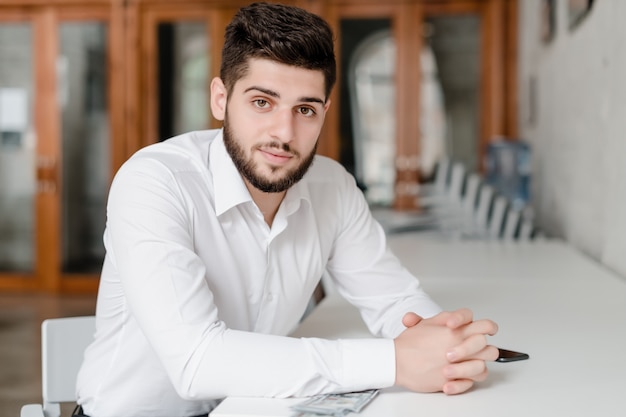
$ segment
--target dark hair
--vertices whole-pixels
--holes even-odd
[[[226,28],[220,73],[221,78],[228,92],[232,92],[235,82],[247,74],[249,58],[263,58],[289,65],[324,72],[326,96],[327,99],[336,80],[336,66],[332,31],[327,22],[320,17],[305,10],[297,7],[260,2],[252,4],[240,9]]]

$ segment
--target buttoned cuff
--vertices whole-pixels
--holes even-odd
[[[392,339],[344,339],[340,341],[343,354],[343,376],[344,380],[342,385],[350,387],[356,387],[355,391],[373,388],[386,388],[394,385],[396,375],[395,346]]]

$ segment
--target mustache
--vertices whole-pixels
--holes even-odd
[[[265,143],[261,144],[259,144],[255,147],[258,149],[268,148],[272,148],[284,151],[294,155],[296,156],[300,155],[297,152],[292,150],[288,143],[282,143],[278,141],[272,141],[270,142]]]

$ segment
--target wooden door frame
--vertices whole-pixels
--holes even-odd
[[[74,20],[103,21],[107,26],[107,86],[111,159],[109,167],[110,179],[126,157],[120,150],[124,141],[123,133],[125,110],[121,107],[124,75],[120,70],[122,62],[124,20],[123,0],[98,0],[83,2],[51,0],[45,1],[4,0],[0,8],[1,21],[33,22],[34,123],[37,139],[36,149],[38,190],[35,196],[35,213],[34,268],[32,273],[2,273],[0,280],[0,289],[10,291],[41,291],[53,293],[96,293],[99,274],[68,274],[62,272],[61,257],[61,210],[62,182],[61,123],[57,95],[57,74],[50,68],[55,68],[59,49],[58,29],[60,23]],[[41,186],[41,179],[53,184],[52,188]],[[41,161],[54,161],[50,164],[42,164]]]
[[[33,21],[35,102],[34,115],[38,138],[46,136],[47,142],[38,141],[37,155],[60,159],[60,121],[56,104],[56,76],[49,68],[54,64],[58,49],[56,31],[59,20],[95,17],[106,22],[108,29],[108,102],[111,151],[110,173],[112,177],[127,158],[138,149],[157,140],[155,118],[156,89],[151,88],[157,78],[150,60],[156,55],[155,44],[147,41],[156,22],[165,17],[194,18],[194,13],[209,15],[211,76],[218,75],[224,28],[237,9],[250,1],[244,0],[179,0],[173,7],[171,0],[3,0],[0,9],[1,21]],[[421,46],[421,26],[424,16],[440,13],[461,13],[476,9],[484,21],[481,42],[487,48],[483,58],[481,120],[479,160],[483,162],[486,145],[499,136],[515,139],[518,133],[517,94],[517,0],[388,0],[382,4],[377,0],[294,0],[282,2],[298,5],[322,16],[330,23],[339,38],[339,21],[346,17],[390,18],[397,43],[397,86],[396,102],[397,114],[396,140],[398,160],[415,161],[419,154],[419,141],[405,138],[419,138],[419,129],[415,121],[419,113],[415,97],[419,97],[419,53]],[[67,292],[95,292],[99,280],[61,272],[60,235],[60,200],[38,192],[36,199],[36,228],[38,235],[57,236],[48,240],[37,237],[35,250],[37,262],[32,273],[7,273],[0,280],[0,290]],[[332,105],[327,115],[318,150],[320,154],[339,160],[340,139],[339,126],[339,85],[331,93]],[[414,163],[399,164],[397,175],[397,194],[394,207],[401,210],[414,209],[416,204],[413,192],[420,179]]]
[[[482,21],[480,39],[482,53],[481,58],[480,112],[481,116],[478,146],[479,173],[484,173],[485,152],[488,144],[501,137],[518,140],[517,91],[517,46],[518,38],[517,31],[518,7],[517,0],[445,0],[441,1],[426,1],[424,7],[424,17],[429,16],[476,13]]]
[[[158,117],[158,67],[157,63],[158,51],[155,30],[159,22],[190,21],[206,22],[207,28],[207,35],[210,40],[207,51],[210,63],[206,94],[210,98],[210,80],[219,74],[223,36],[226,25],[240,6],[250,2],[240,1],[220,1],[180,0],[175,4],[162,0],[136,0],[126,7],[127,22],[126,43],[139,46],[134,50],[127,49],[125,57],[128,82],[132,88],[127,88],[126,101],[129,117],[126,132],[126,151],[127,157],[139,149],[158,141],[157,123]],[[210,127],[220,127],[221,123],[211,118]]]
[[[393,207],[398,210],[413,210],[418,208],[417,194],[420,182],[419,165],[419,140],[410,140],[420,136],[419,127],[415,122],[419,115],[419,101],[414,98],[420,96],[420,71],[419,52],[422,46],[422,22],[426,16],[476,13],[482,21],[480,37],[482,54],[481,59],[481,115],[477,146],[478,150],[479,172],[485,170],[482,165],[487,145],[497,137],[517,138],[517,0],[434,0],[398,1],[390,0],[381,4],[375,0],[309,1],[301,0],[302,5],[326,18],[333,28],[339,46],[341,36],[339,25],[342,18],[389,18],[397,44],[396,85],[403,87],[396,90],[396,183]],[[334,103],[328,113],[318,152],[337,160],[340,154],[339,117],[339,95],[341,79],[341,65],[338,45],[338,83],[330,97]]]
[[[418,34],[419,27],[413,21],[414,17],[419,15],[422,6],[420,2],[367,2],[348,1],[330,4],[326,11],[326,17],[334,31],[337,41],[336,51],[338,71],[337,83],[330,98],[335,104],[331,106],[326,117],[326,123],[318,149],[319,153],[338,160],[340,152],[340,96],[342,78],[341,69],[341,36],[340,25],[342,19],[377,19],[382,18],[389,19],[397,49],[395,66],[396,70],[396,124],[395,135],[396,151],[395,156],[396,176],[394,208],[414,207],[415,196],[411,184],[417,184],[419,179],[417,169],[396,162],[401,160],[416,159],[419,152],[419,141],[403,140],[408,137],[419,137],[419,126],[412,122],[419,109],[416,109],[414,97],[419,96],[419,78],[414,76],[419,70],[419,52],[421,38]]]
[[[399,210],[409,210],[417,208],[416,196],[420,182],[419,167],[419,140],[409,140],[405,138],[419,138],[419,126],[414,122],[419,114],[419,107],[420,81],[415,75],[420,73],[419,52],[422,45],[421,26],[424,17],[441,14],[477,13],[482,23],[480,37],[482,54],[481,59],[481,115],[477,158],[482,166],[486,146],[497,137],[517,138],[517,74],[516,70],[517,18],[517,0],[389,0],[382,4],[376,0],[297,0],[283,2],[297,5],[322,16],[331,24],[339,43],[341,34],[339,27],[341,18],[389,18],[397,45],[396,80],[398,87],[396,97],[396,185],[394,207]],[[127,101],[130,116],[141,113],[135,123],[128,123],[127,138],[128,154],[156,140],[156,109],[155,68],[148,63],[154,62],[155,47],[152,43],[141,55],[127,56],[130,85],[143,85]],[[212,9],[218,13],[213,25],[212,40],[222,40],[223,30],[235,11],[249,1],[199,0],[186,0],[171,8],[167,0],[135,0],[129,7],[135,7],[135,13],[129,13],[130,18],[140,30],[133,34],[128,34],[127,44],[143,44],[142,39],[149,39],[158,15],[185,16],[186,12],[180,12],[186,7],[199,7],[203,10]],[[327,113],[317,152],[338,160],[340,155],[339,110],[341,74],[340,56],[338,52],[338,81],[331,94],[332,105]],[[218,63],[221,45],[214,45],[211,52],[212,65]],[[212,76],[218,75],[218,68],[211,68]],[[141,74],[146,75],[145,82],[141,84]],[[142,70],[142,65],[148,65],[147,70]],[[137,97],[142,97],[143,102],[137,102]],[[163,12],[151,12],[160,8]],[[485,167],[479,166],[481,173]]]
[[[181,4],[177,3],[176,5],[156,5],[150,8],[145,8],[142,14],[140,33],[140,51],[139,70],[143,75],[140,86],[141,90],[141,101],[140,106],[143,110],[143,119],[141,123],[144,129],[140,137],[144,139],[138,146],[144,146],[156,142],[159,136],[157,129],[159,96],[158,87],[158,48],[156,30],[160,22],[189,21],[198,21],[206,24],[207,36],[211,41],[206,52],[210,59],[209,79],[216,74],[216,66],[219,61],[219,55],[216,55],[216,48],[212,47],[212,42],[217,39],[215,35],[216,19],[215,12],[208,11],[206,7],[193,3]],[[209,83],[207,83],[205,94],[209,97]]]
[[[42,41],[37,29],[36,15],[30,10],[23,8],[18,8],[13,5],[2,5],[0,8],[0,24],[11,23],[32,23],[33,45],[32,51],[33,57],[33,72],[32,77],[34,95],[38,94],[37,84],[38,82],[36,69],[38,64],[35,51],[37,43]],[[33,270],[30,272],[3,272],[0,281],[0,289],[17,291],[24,290],[33,290],[37,288],[39,283],[37,271],[37,243],[35,237],[32,241],[34,256],[33,263]],[[37,109],[33,105],[33,123],[36,129],[37,119]],[[38,196],[36,192],[33,196],[33,200],[36,214],[37,209],[37,204]],[[35,214],[34,222],[38,219]]]

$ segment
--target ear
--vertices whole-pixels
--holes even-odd
[[[326,114],[331,104],[331,102],[330,97],[329,100],[328,98],[324,104],[324,114]]]
[[[215,77],[211,82],[210,89],[210,97],[211,111],[214,118],[218,120],[223,121],[225,117],[227,100],[227,91],[222,81],[219,77]]]

